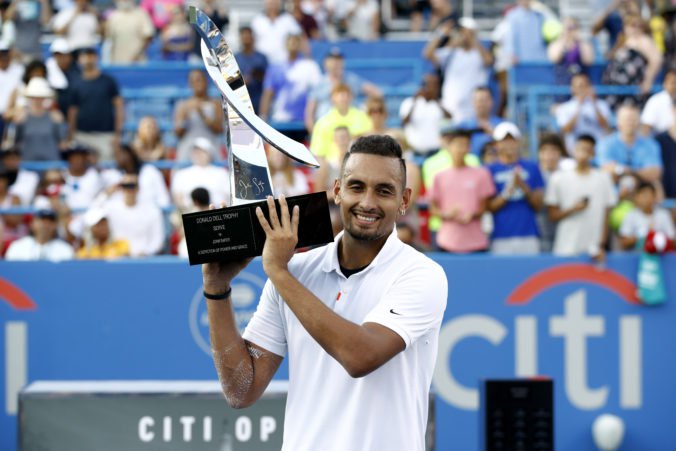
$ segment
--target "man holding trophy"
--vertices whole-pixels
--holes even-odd
[[[202,12],[191,7],[190,18],[203,40],[202,52],[210,74],[224,96],[224,108],[231,106],[239,116],[229,115],[232,146],[228,145],[234,178],[240,169],[251,182],[255,173],[264,201],[233,207],[207,212],[212,216],[184,216],[184,220],[208,224],[213,243],[213,227],[231,227],[225,219],[234,207],[241,218],[251,211],[263,232],[262,263],[268,277],[257,310],[242,336],[238,331],[230,299],[230,283],[250,260],[233,251],[192,253],[191,263],[202,263],[204,294],[207,304],[212,352],[222,389],[230,405],[239,408],[251,405],[262,395],[285,355],[289,353],[289,386],[284,427],[283,450],[358,450],[363,449],[424,450],[429,391],[437,353],[438,337],[447,297],[447,279],[441,267],[397,238],[394,222],[407,209],[412,191],[405,186],[405,165],[398,143],[387,136],[359,137],[345,157],[333,191],[345,229],[328,245],[293,255],[300,241],[316,243],[331,241],[324,236],[311,239],[301,236],[309,230],[321,228],[328,219],[328,209],[315,208],[314,200],[302,202],[280,197],[277,204],[268,191],[269,181],[260,176],[266,169],[251,168],[256,158],[245,153],[256,150],[251,146],[237,147],[236,143],[244,143],[244,124],[291,157],[307,164],[314,164],[313,157],[282,142],[249,112],[235,95],[230,75],[239,72],[227,55],[227,44]],[[313,217],[307,217],[307,210],[314,210]],[[198,239],[200,249],[209,249]],[[234,244],[240,237],[230,236]],[[254,238],[256,249],[261,240]]]

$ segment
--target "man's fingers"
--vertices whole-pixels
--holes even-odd
[[[280,195],[279,199],[281,215],[281,224],[283,228],[287,228],[290,224],[290,219],[289,214],[288,207],[285,196],[284,195]]]
[[[299,206],[297,205],[293,207],[293,209],[291,221],[291,226],[293,234],[293,235],[297,237],[298,233],[299,217]]]
[[[272,229],[276,229],[280,226],[279,219],[276,209],[274,199],[271,195],[267,197],[267,202],[269,214],[269,223]]]
[[[266,236],[272,232],[271,226],[270,225],[266,219],[260,207],[256,207],[255,213],[258,219],[260,224],[264,231],[266,235]]]

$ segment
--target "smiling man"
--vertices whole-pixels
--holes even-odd
[[[394,223],[408,206],[411,192],[405,185],[405,166],[399,145],[387,136],[373,135],[357,139],[343,161],[340,178],[334,185],[335,202],[339,206],[344,228],[332,244],[294,256],[299,214],[297,207],[289,214],[285,199],[280,197],[281,217],[274,215],[268,220],[259,209],[256,214],[267,236],[261,261],[268,278],[258,308],[242,337],[237,329],[230,301],[230,282],[248,262],[207,264],[203,266],[203,281],[208,310],[213,356],[224,394],[232,407],[251,406],[261,395],[285,356],[289,354],[289,390],[286,409],[283,450],[360,450],[365,449],[424,450],[429,390],[437,353],[439,331],[447,298],[447,279],[441,267],[397,238]]]

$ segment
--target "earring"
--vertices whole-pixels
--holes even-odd
[[[402,216],[406,214],[406,210],[404,209],[400,209],[399,212],[401,216],[402,214]]]

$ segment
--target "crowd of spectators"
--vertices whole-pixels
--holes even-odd
[[[548,251],[564,256],[585,255],[602,262],[607,251],[636,250],[655,231],[674,241],[673,212],[663,200],[676,198],[676,67],[672,66],[676,44],[674,13],[669,7],[629,0],[609,2],[587,31],[575,17],[559,18],[541,2],[521,0],[505,9],[487,43],[479,40],[477,20],[459,15],[448,0],[407,3],[413,31],[429,30],[430,36],[420,55],[434,68],[422,76],[418,90],[400,104],[395,118],[381,87],[345,69],[345,56],[336,45],[316,62],[309,51],[312,40],[344,38],[371,42],[383,32],[378,1],[370,0],[337,1],[265,0],[263,9],[239,29],[238,61],[255,110],[264,120],[299,124],[292,137],[305,141],[323,165],[318,172],[302,168],[277,150],[266,148],[275,194],[296,195],[331,188],[352,139],[365,134],[390,134],[406,150],[408,184],[415,200],[399,225],[402,239],[419,248],[459,254],[482,252],[529,256]],[[133,138],[124,140],[125,107],[118,82],[103,69],[102,61],[113,64],[143,63],[153,39],[160,40],[162,59],[184,62],[199,54],[199,43],[186,20],[184,0],[119,0],[103,9],[88,0],[13,0],[2,9],[0,31],[0,210],[0,250],[6,259],[47,259],[139,257],[162,254],[187,255],[180,214],[227,203],[230,197],[221,99],[210,96],[206,72],[192,69],[186,82],[192,94],[176,103],[172,117],[144,117],[137,123]],[[570,96],[556,100],[549,112],[554,127],[539,138],[537,155],[528,156],[525,134],[506,113],[507,72],[514,64],[550,61],[558,84],[570,86]],[[636,87],[632,92],[599,97],[588,70],[594,62],[607,61],[602,84]],[[222,28],[230,24],[225,1],[201,0],[196,3]],[[45,29],[57,35],[43,63],[40,40]],[[167,147],[160,124],[168,124],[178,142]],[[592,42],[591,35],[607,33],[609,46],[604,50]],[[24,169],[22,162],[46,162],[38,172]],[[334,232],[342,228],[336,210],[331,210]],[[177,160],[174,169],[156,162],[167,159]]]

